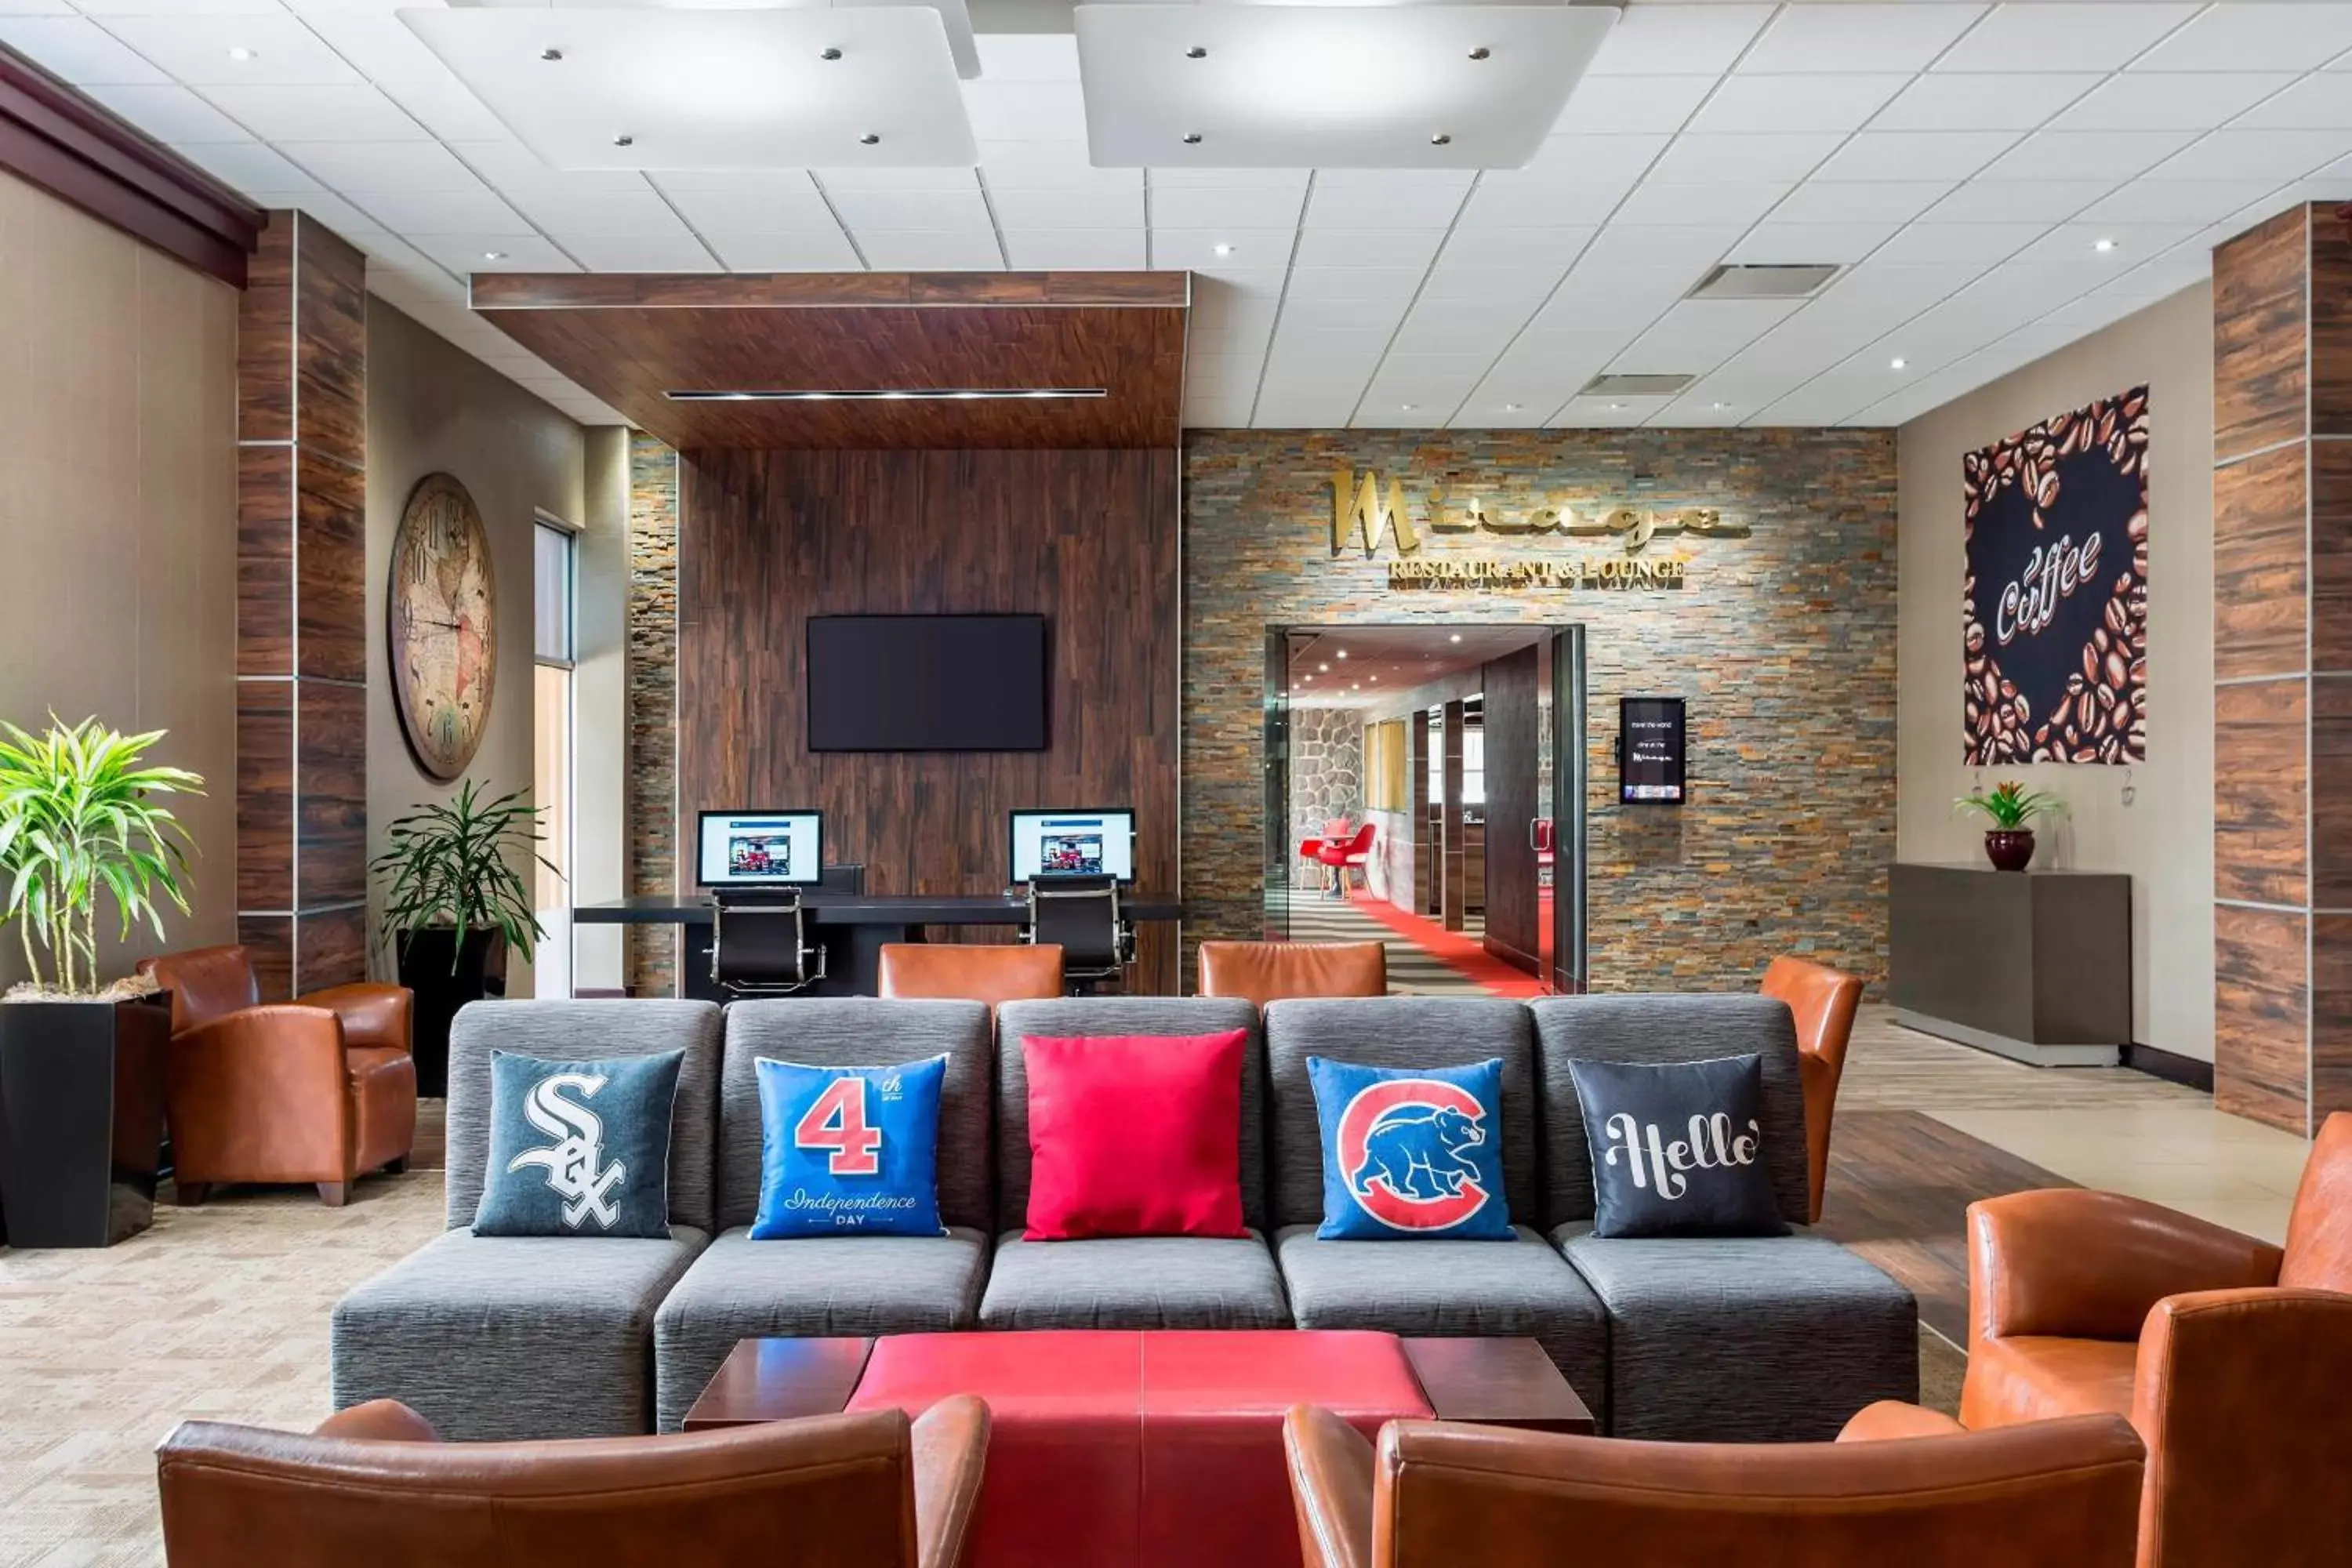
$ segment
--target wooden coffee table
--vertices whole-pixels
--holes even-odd
[[[1528,1338],[1404,1338],[1400,1344],[1436,1419],[1591,1436],[1596,1429],[1592,1414],[1535,1341]],[[862,1378],[875,1341],[870,1338],[747,1339],[740,1342],[683,1420],[686,1431],[703,1430],[842,1412]]]

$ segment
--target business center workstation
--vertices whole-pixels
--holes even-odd
[[[682,927],[678,993],[721,1002],[753,996],[879,994],[885,947],[929,940],[1044,942],[1060,948],[1069,989],[1128,989],[1138,922],[1177,921],[1173,894],[1137,889],[1135,810],[1048,802],[1006,809],[1003,877],[987,889],[870,889],[864,861],[829,855],[825,812],[775,801],[696,810],[691,838],[692,885],[673,895],[646,895],[577,908],[577,921]],[[1043,615],[836,615],[807,617],[803,667],[806,749],[812,757],[981,757],[1047,752],[1053,715],[1052,627]]]

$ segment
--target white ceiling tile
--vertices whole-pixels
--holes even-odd
[[[1865,122],[1910,80],[1908,77],[1882,73],[1842,75],[1732,76],[1691,121],[1694,132],[1722,133],[1853,131]]]
[[[175,10],[173,14],[110,18],[107,30],[183,84],[192,86],[262,84],[316,85],[356,84],[363,79],[358,71],[302,23],[281,10],[273,9],[229,18]],[[246,52],[246,58],[233,58],[231,49]]]
[[[282,151],[320,180],[346,194],[375,192],[426,192],[479,190],[483,182],[446,148],[437,142],[356,142],[331,141],[283,143]]]
[[[2132,73],[2117,75],[2052,121],[2053,128],[2064,130],[2208,130],[2221,125],[2296,80],[2289,74],[2204,72],[2196,74]]]
[[[958,167],[896,167],[880,165],[857,168],[820,168],[809,171],[827,193],[859,191],[913,193],[927,192],[969,193],[979,188],[973,169]]]
[[[982,174],[992,190],[1129,191],[1144,188],[1144,171],[1134,169],[1097,169],[1089,163],[1084,143],[1060,141],[1032,141],[1024,142],[982,142],[979,146]]]
[[[1003,231],[1004,244],[1013,268],[1026,269],[1130,269],[1142,268],[1145,260],[1145,236],[1139,227],[1087,230],[1073,228],[1025,231],[1008,226]]]
[[[2061,226],[2015,258],[2015,265],[2030,267],[2054,261],[2078,266],[2086,273],[2086,289],[2108,280],[2110,276],[2146,261],[2191,236],[2198,226],[2193,223],[2085,223]],[[2114,241],[2114,249],[2101,253],[2095,247],[2100,240]]]
[[[1579,265],[1529,324],[1538,331],[1622,329],[1646,325],[1646,321],[1674,305],[1697,279],[1697,271],[1655,267],[1601,266]]]
[[[1669,399],[1651,397],[1606,398],[1595,397],[1571,398],[1547,424],[1552,428],[1600,428],[1636,426],[1645,422],[1668,404]]]
[[[1786,223],[1772,219],[1756,226],[1726,258],[1741,263],[1790,265],[1819,263],[1852,263],[1871,253],[1899,229],[1899,220],[1871,223]]]
[[[706,242],[730,270],[739,272],[798,271],[857,271],[858,260],[845,236],[836,227],[829,231],[802,230],[771,233],[739,232],[721,235],[705,235]]]
[[[1288,300],[1405,301],[1414,293],[1426,271],[1425,258],[1417,265],[1403,266],[1311,264],[1304,254],[1292,269]]]
[[[1673,307],[1610,363],[1612,372],[1663,374],[1702,373],[1714,368],[1792,312],[1798,305],[1789,301],[1684,301]]]
[[[1003,270],[1003,258],[992,231],[983,230],[885,230],[852,231],[870,267],[878,270]]]
[[[1588,75],[1668,75],[1727,71],[1774,13],[1771,4],[1716,5],[1715,4],[1629,5],[1601,47],[1588,71]]]
[[[992,81],[1077,82],[1080,79],[1076,41],[1074,32],[1042,34],[982,33],[975,38],[983,78]]]
[[[2135,71],[2192,73],[2212,71],[2304,70],[2313,68],[2352,47],[2352,4],[2255,3],[2233,0],[2215,5],[2180,28],[2131,66]]]
[[[1738,64],[1740,73],[1921,71],[1985,12],[1983,5],[1852,4],[1834,6],[1793,5],[1784,7]]]
[[[1144,196],[1140,186],[1126,191],[1066,191],[999,190],[991,185],[988,195],[989,205],[999,226],[1005,230],[1128,230],[1133,237],[1139,255],[1144,226]]]
[[[2034,243],[2051,230],[2047,223],[1990,221],[1954,223],[1919,221],[1904,228],[1872,258],[1874,266],[1927,266],[1965,263],[1990,266]]]
[[[1872,129],[1856,133],[1812,175],[1817,180],[1965,180],[2004,153],[2020,139],[2017,132],[2006,131],[1885,131]]]
[[[1457,227],[1442,253],[1444,263],[1467,267],[1549,267],[1563,270],[1577,258],[1597,231],[1591,226],[1566,226],[1556,227]]]
[[[172,78],[91,21],[75,16],[0,15],[0,40],[57,76],[78,86],[111,85],[165,85]]]
[[[2309,131],[2217,130],[2154,168],[2152,176],[2162,179],[2217,180],[2269,178],[2279,181],[2299,178],[2352,153],[2352,129]]]
[[[1597,226],[1608,218],[1633,187],[1632,184],[1512,184],[1488,178],[1473,192],[1456,221],[1456,228]]]
[[[506,192],[534,190],[560,194],[641,189],[646,176],[630,170],[555,171],[517,139],[503,138],[493,141],[464,141],[448,143],[449,151],[489,184]],[[668,175],[673,180],[732,178],[732,174],[701,176]]]
[[[1602,231],[1585,252],[1579,268],[1704,268],[1714,264],[1744,232],[1747,225],[1737,222],[1709,226],[1612,226]]]
[[[1262,395],[1257,402],[1254,417],[1248,422],[1251,428],[1262,430],[1343,428],[1353,408],[1355,398],[1351,393],[1307,393],[1290,395]]]
[[[573,194],[520,193],[509,199],[535,225],[563,236],[617,236],[676,234],[683,231],[683,221],[660,195],[646,185],[635,191]]]
[[[457,273],[572,271],[578,268],[562,249],[541,237],[526,229],[520,232],[416,235],[414,247],[436,263]]]
[[[1303,194],[1310,177],[1310,171],[1300,169],[1228,169],[1154,167],[1147,171],[1148,182],[1155,190],[1193,187],[1288,189]]]
[[[381,192],[361,194],[354,197],[355,204],[390,230],[411,237],[473,233],[529,233],[533,224],[500,196],[487,190],[421,193]]]
[[[1949,182],[1933,181],[1827,182],[1811,180],[1790,194],[1774,212],[1775,220],[1795,223],[1814,222],[1841,224],[1860,222],[1901,221],[1917,216],[1951,189]]]
[[[1612,226],[1707,225],[1715,226],[1752,224],[1759,219],[1792,188],[1787,182],[1759,180],[1681,184],[1646,180],[1627,197],[1613,217]]]
[[[829,191],[831,201],[842,222],[859,234],[869,228],[911,230],[984,229],[991,226],[987,205],[977,187],[956,193],[914,193],[867,191]]]
[[[341,197],[323,191],[304,192],[250,192],[246,195],[258,205],[270,209],[291,208],[299,210],[347,238],[382,228],[382,222]]]
[[[195,143],[174,148],[175,153],[240,191],[260,190],[302,192],[320,189],[319,182],[278,152],[255,142]]]
[[[387,96],[423,124],[436,136],[446,141],[494,141],[507,135],[505,125],[461,82],[453,77],[443,81],[413,81],[381,84]]]
[[[1554,129],[1554,135],[1582,133],[1669,132],[1679,130],[1718,79],[1708,75],[1622,77],[1589,75],[1578,83]]]
[[[2074,3],[2012,3],[2000,5],[1936,63],[1937,71],[2008,73],[2105,71],[2117,69],[2201,9],[2200,4],[2158,4],[2139,0],[2125,5],[2077,0]]]
[[[74,7],[65,0],[0,0],[0,16],[69,16],[74,14]]]
[[[974,138],[990,141],[1057,140],[1084,142],[1087,134],[1082,89],[1075,79],[1064,82],[982,80],[962,82],[961,86]]]
[[[1355,182],[1342,184],[1318,179],[1308,200],[1303,223],[1308,229],[1333,228],[1444,229],[1453,223],[1469,193],[1466,180],[1458,185],[1404,183],[1391,188]]]
[[[1564,268],[1541,266],[1527,267],[1485,266],[1455,259],[1452,250],[1430,271],[1420,295],[1423,304],[1456,299],[1480,302],[1524,302],[1531,307],[1553,288],[1563,275]]]
[[[655,185],[685,221],[708,237],[722,234],[765,235],[803,231],[824,233],[837,231],[838,223],[805,172],[738,172],[721,183],[708,176],[680,185],[677,175],[650,176]]]
[[[1294,188],[1160,186],[1157,171],[1150,180],[1150,209],[1153,225],[1160,227],[1249,230],[1288,229],[1298,225],[1305,200],[1305,184]]]
[[[393,5],[364,11],[320,12],[304,17],[310,28],[370,79],[381,86],[445,83],[455,79],[454,74],[412,30],[394,16]]]
[[[564,246],[592,272],[694,272],[720,270],[720,265],[704,246],[682,230],[673,234],[584,236],[567,239]]]
[[[1929,221],[1958,223],[2016,221],[2056,222],[2070,217],[2118,186],[2116,179],[2038,181],[2014,180],[1993,182],[1979,180],[1962,184],[1922,216]]]
[[[1564,134],[1547,137],[1529,163],[1517,171],[1487,171],[1480,180],[1481,188],[1524,184],[1630,182],[1644,174],[1673,140],[1664,133],[1613,133],[1610,134]]]
[[[2149,177],[2129,183],[2083,211],[2084,221],[2210,224],[2261,201],[2276,188],[2274,181],[2183,181]]]
[[[2313,75],[2268,100],[2253,107],[2231,122],[2232,129],[2325,130],[2352,128],[2352,87],[2336,75]]]
[[[1200,269],[1218,267],[1228,272],[1265,273],[1278,281],[1288,265],[1297,236],[1291,229],[1194,229],[1154,224],[1151,233],[1151,247],[1155,263],[1162,268]],[[1226,256],[1218,256],[1215,248],[1221,245],[1230,247]]]
[[[1871,121],[1872,129],[1927,131],[2026,131],[2037,128],[2106,79],[2098,73],[2006,71],[1997,74],[1935,72],[1918,77]]]
[[[1793,181],[1803,178],[1839,148],[1845,138],[1835,132],[1811,133],[1688,134],[1676,137],[1646,174],[1650,181],[1687,182],[1718,180],[1763,180]]]
[[[257,138],[276,142],[334,140],[341,142],[402,142],[432,140],[432,135],[417,120],[373,87],[363,83],[324,86],[266,84],[214,85],[204,89],[205,96]]]
[[[1991,181],[2039,180],[2078,181],[2095,178],[2123,180],[2140,174],[2194,139],[2195,132],[2188,131],[2123,132],[2099,131],[2063,131],[2053,129],[2034,132],[1976,177]]]
[[[91,85],[81,90],[154,139],[171,143],[250,141],[250,133],[188,89],[175,85]]]

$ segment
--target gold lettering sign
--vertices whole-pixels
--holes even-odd
[[[1717,508],[1693,508],[1667,510],[1623,506],[1580,510],[1565,505],[1538,504],[1513,517],[1474,493],[1456,505],[1442,483],[1428,505],[1427,531],[1441,538],[1479,533],[1516,540],[1551,536],[1573,538],[1621,537],[1627,554],[1638,554],[1655,539],[1685,534],[1706,537],[1746,537],[1751,530],[1745,522],[1727,520]],[[1392,536],[1399,555],[1413,555],[1420,548],[1420,536],[1405,502],[1401,483],[1391,477],[1384,483],[1377,468],[1359,474],[1353,468],[1333,471],[1331,552],[1337,557],[1351,543],[1360,544],[1368,558],[1376,553],[1382,535]]]
[[[1596,558],[1570,558],[1511,561],[1464,558],[1399,559],[1389,563],[1386,584],[1392,589],[1417,589],[1503,591],[1552,588],[1676,590],[1685,585],[1687,561],[1680,557],[1630,559],[1606,556]]]
[[[1352,470],[1334,471],[1331,553],[1338,557],[1351,540],[1360,540],[1366,558],[1375,555],[1383,531],[1393,534],[1399,554],[1408,554],[1419,550],[1419,540],[1405,505],[1402,487],[1393,478],[1389,481],[1385,498],[1381,495],[1378,470],[1368,471],[1357,486]]]

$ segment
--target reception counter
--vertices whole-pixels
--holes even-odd
[[[1004,894],[959,895],[885,895],[811,889],[803,899],[807,922],[826,951],[827,979],[809,987],[803,995],[875,995],[879,949],[887,943],[924,941],[924,927],[1021,926],[1027,919],[1026,899]],[[681,974],[685,996],[726,1001],[709,979],[713,905],[706,896],[642,895],[573,907],[572,919],[577,925],[660,924],[685,927]],[[1139,892],[1121,895],[1122,914],[1134,921],[1172,921],[1181,919],[1181,906],[1174,896]]]

